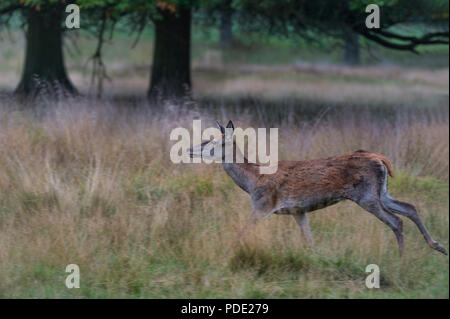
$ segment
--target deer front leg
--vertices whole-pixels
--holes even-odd
[[[263,219],[263,214],[262,214],[255,210],[253,210],[251,214],[243,228],[239,231],[237,239],[239,241],[255,227],[259,221]]]
[[[264,213],[254,209],[243,227],[239,232],[236,238],[231,246],[229,251],[228,254],[235,249],[238,244],[244,239],[247,234],[251,232],[251,231],[258,223],[258,222],[264,218]]]
[[[297,223],[300,227],[303,235],[311,248],[314,248],[314,243],[311,232],[308,220],[306,213],[302,212],[297,212],[293,214],[293,215]]]

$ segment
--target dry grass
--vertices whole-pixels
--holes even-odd
[[[33,110],[11,107],[13,101],[0,105],[0,297],[256,297],[291,297],[300,298],[323,297],[409,297],[448,298],[448,258],[429,249],[419,232],[411,222],[405,220],[406,256],[399,258],[394,236],[386,226],[352,203],[342,203],[312,214],[310,220],[317,247],[314,252],[307,248],[293,219],[287,216],[272,216],[247,237],[243,247],[226,254],[251,209],[249,197],[237,187],[218,165],[174,165],[169,158],[171,129],[178,126],[191,127],[193,118],[200,117],[206,125],[213,125],[213,113],[201,108],[168,106],[160,113],[140,105],[133,109],[112,101],[87,100],[67,100],[60,104],[44,103]],[[435,108],[428,111],[415,110],[409,113],[398,111],[388,120],[375,112],[338,111],[329,113],[316,125],[318,117],[295,123],[285,120],[280,127],[280,156],[284,159],[303,159],[334,155],[362,148],[387,155],[393,162],[397,176],[389,182],[392,195],[415,204],[432,234],[448,248],[448,171],[449,139],[448,108]],[[364,287],[365,266],[372,262],[381,266],[382,288],[374,292]],[[218,111],[224,121],[231,117],[239,127],[263,127],[258,117],[240,116],[224,107]],[[81,269],[81,289],[67,289],[64,285],[66,264],[77,263]]]
[[[310,214],[311,227],[316,243],[315,252],[308,249],[294,220],[288,216],[273,216],[261,223],[236,250],[226,253],[251,211],[250,198],[234,184],[219,165],[173,165],[169,159],[171,129],[178,126],[191,127],[193,118],[200,118],[207,127],[217,119],[224,121],[231,119],[240,127],[278,127],[280,136],[280,158],[296,160],[324,157],[361,149],[386,154],[393,162],[396,176],[389,181],[390,193],[397,198],[413,203],[433,236],[449,248],[449,171],[448,58],[448,50],[423,58],[443,60],[436,70],[427,69],[414,57],[400,56],[412,62],[405,68],[382,65],[351,68],[327,64],[309,64],[302,49],[292,51],[288,62],[273,62],[278,54],[287,55],[276,47],[265,51],[273,66],[267,66],[259,49],[239,51],[240,61],[194,46],[193,62],[193,87],[198,106],[166,106],[157,112],[134,96],[144,96],[148,86],[152,44],[147,38],[131,51],[132,40],[128,35],[105,45],[105,61],[111,82],[105,82],[105,98],[100,101],[91,99],[65,100],[55,104],[43,98],[28,108],[0,93],[0,297],[127,298],[223,297],[240,298],[448,298],[449,267],[448,258],[430,249],[413,223],[405,219],[406,256],[399,258],[394,235],[385,225],[353,203],[345,202]],[[10,92],[18,82],[23,61],[24,43],[20,32],[16,32],[15,40],[0,46],[0,92]],[[80,52],[65,55],[70,77],[83,94],[90,91],[89,68],[83,68],[95,45],[94,41],[81,37],[79,41]],[[72,263],[79,264],[81,271],[81,290],[65,288],[65,266]],[[381,289],[370,290],[365,287],[365,265],[377,263],[381,270]]]

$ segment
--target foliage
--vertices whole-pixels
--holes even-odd
[[[316,240],[315,252],[308,249],[294,220],[288,216],[271,216],[245,237],[242,245],[232,251],[232,244],[251,211],[250,199],[223,171],[220,165],[174,165],[164,155],[172,147],[167,137],[173,127],[192,123],[193,114],[200,114],[213,125],[214,109],[222,116],[233,114],[243,128],[261,124],[260,113],[254,115],[254,120],[246,119],[243,103],[232,103],[223,107],[223,100],[215,101],[220,107],[201,112],[148,112],[144,105],[131,109],[127,100],[77,99],[56,105],[46,104],[32,111],[22,109],[13,101],[0,104],[0,163],[0,226],[0,298],[256,298],[448,298],[448,258],[430,250],[414,224],[405,219],[406,254],[400,259],[391,230],[353,203],[344,202],[310,214],[311,228]],[[391,196],[416,204],[430,232],[448,247],[448,109],[429,107],[440,94],[425,94],[420,110],[401,110],[395,102],[385,112],[397,113],[397,120],[387,121],[388,115],[375,112],[363,116],[365,106],[370,100],[358,97],[358,108],[336,110],[314,129],[315,118],[296,120],[287,112],[281,123],[280,149],[285,159],[314,158],[354,150],[362,146],[389,156],[395,166],[396,177],[388,180]],[[364,285],[366,264],[379,264],[381,271],[381,288],[369,290]],[[66,267],[70,262],[79,265],[81,272],[81,289],[67,289],[64,284]],[[404,86],[393,88],[401,94],[418,84],[403,77]],[[335,88],[336,78],[327,74],[320,79]],[[323,89],[321,93],[336,99],[335,90]],[[315,104],[301,103],[318,114],[319,109]],[[380,86],[386,80],[369,74]],[[413,159],[420,178],[410,165]],[[354,86],[351,94],[357,94],[359,86]],[[380,94],[386,103],[387,94]],[[427,118],[425,110],[434,115]]]
[[[433,44],[448,44],[448,2],[440,0],[429,1],[419,0],[343,0],[336,1],[320,0],[313,1],[303,0],[298,1],[288,0],[281,1],[267,0],[235,0],[230,3],[234,10],[239,13],[237,23],[249,30],[289,36],[300,36],[306,38],[316,38],[319,33],[335,36],[341,36],[342,32],[356,32],[369,40],[393,49],[417,52],[416,47],[420,45]],[[79,4],[85,15],[85,27],[95,30],[98,38],[102,37],[102,29],[103,20],[111,20],[113,25],[119,20],[123,19],[136,32],[141,32],[150,21],[164,18],[162,12],[178,13],[180,8],[202,9],[211,10],[219,10],[226,0],[172,0],[168,1],[152,0],[76,0],[72,3]],[[41,10],[42,6],[63,5],[66,0],[5,0],[0,5],[0,24],[7,24],[9,20],[9,15],[15,11],[34,10]],[[436,32],[429,32],[419,35],[412,35],[401,32],[392,31],[392,27],[400,23],[410,23],[417,22],[433,25],[439,28]],[[365,25],[366,14],[365,9],[369,3],[380,5],[382,15],[381,22],[381,29],[367,29]]]

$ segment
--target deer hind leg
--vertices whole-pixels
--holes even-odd
[[[417,212],[416,208],[412,205],[408,203],[397,200],[389,196],[387,189],[387,174],[386,169],[383,165],[383,182],[382,187],[380,191],[380,200],[385,210],[386,210],[392,214],[395,213],[406,217],[413,221],[419,229],[429,246],[434,249],[446,255],[448,254],[446,249],[433,239],[429,233]]]
[[[293,214],[293,216],[301,229],[303,235],[306,240],[311,248],[314,248],[314,243],[310,228],[308,219],[306,213],[302,212],[297,212]]]
[[[446,249],[433,239],[422,221],[415,207],[408,203],[397,200],[391,197],[385,191],[381,197],[382,204],[390,212],[399,214],[408,218],[414,222],[417,226],[424,237],[429,246],[434,249],[446,255],[448,254]]]
[[[402,220],[393,214],[386,211],[380,201],[378,197],[370,197],[372,198],[367,198],[357,202],[357,204],[370,213],[374,215],[383,222],[391,228],[394,233],[396,237],[399,249],[400,255],[401,257],[404,251],[403,228]]]

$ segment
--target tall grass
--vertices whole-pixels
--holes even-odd
[[[290,216],[271,216],[247,236],[243,245],[227,253],[251,210],[250,198],[235,185],[218,164],[207,165],[173,164],[169,158],[171,129],[180,126],[191,128],[193,118],[201,118],[205,126],[212,126],[216,119],[225,121],[231,118],[239,127],[276,125],[280,132],[280,158],[296,160],[330,156],[362,148],[387,155],[393,161],[396,177],[389,181],[390,193],[395,197],[415,204],[431,233],[448,249],[448,187],[449,171],[448,108],[412,109],[408,112],[390,109],[387,115],[383,110],[305,106],[300,113],[293,107],[287,107],[276,116],[268,116],[277,108],[260,106],[252,115],[240,106],[228,107],[228,101],[185,106],[164,105],[163,111],[150,108],[138,101],[131,106],[123,101],[80,99],[54,103],[42,101],[32,109],[19,107],[15,101],[7,101],[0,105],[0,297],[151,297],[156,298],[191,297],[285,297],[289,298],[334,297],[374,298],[389,297],[448,298],[448,258],[429,249],[416,227],[409,220],[405,221],[406,255],[400,259],[393,233],[386,226],[354,204],[346,202],[309,214],[316,245],[314,252],[305,245],[295,221]],[[370,290],[365,287],[365,265],[377,263],[381,270],[381,289]],[[64,285],[66,264],[79,264],[81,272],[81,288],[69,290]]]

